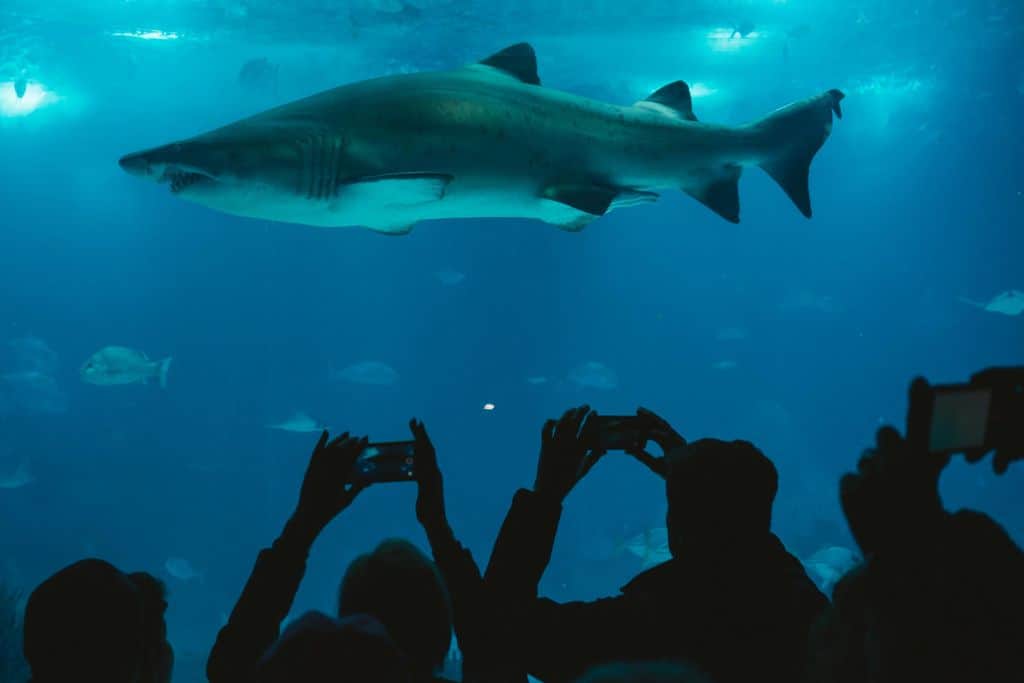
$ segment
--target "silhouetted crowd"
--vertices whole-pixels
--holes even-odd
[[[516,492],[484,571],[457,539],[446,513],[442,475],[424,425],[412,420],[418,521],[427,533],[432,559],[404,540],[387,540],[351,563],[340,582],[337,603],[326,612],[309,612],[282,628],[305,572],[311,547],[327,525],[352,503],[367,484],[352,474],[369,441],[346,433],[332,440],[325,431],[313,450],[295,509],[277,539],[258,554],[251,575],[209,655],[206,672],[211,683],[307,683],[464,681],[490,683],[525,683],[528,674],[544,682],[834,683],[1024,681],[1024,554],[997,522],[977,511],[946,511],[939,496],[939,477],[952,455],[927,448],[927,416],[914,412],[929,384],[919,379],[912,386],[906,435],[886,426],[839,485],[841,506],[865,561],[838,581],[829,600],[770,528],[779,475],[771,460],[750,442],[707,439],[689,442],[655,414],[640,408],[633,424],[643,424],[643,437],[622,447],[665,482],[670,560],[640,573],[614,596],[594,601],[561,603],[538,596],[538,584],[549,562],[566,497],[606,452],[592,438],[599,417],[585,405],[544,424],[534,488]],[[171,679],[173,653],[166,637],[164,587],[149,573],[125,573],[101,560],[87,559],[59,571],[32,592],[24,616],[24,650],[33,682],[165,683]],[[1024,417],[1002,421],[996,444],[967,454],[973,463],[992,450],[997,474],[1024,456]],[[974,379],[1024,399],[1022,369],[977,374]],[[448,672],[453,633],[461,653],[460,673]]]

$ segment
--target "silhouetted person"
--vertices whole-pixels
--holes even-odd
[[[24,652],[31,671],[31,683],[51,683],[89,681],[108,683],[168,683],[170,679],[170,662],[174,660],[165,638],[163,590],[159,581],[147,574],[126,575],[105,561],[90,559],[75,563],[58,572],[38,586],[27,602],[24,621]]]
[[[601,454],[588,450],[586,418],[591,411],[583,406],[545,424],[535,487],[517,493],[497,541],[485,577],[488,591],[499,600],[508,630],[507,661],[546,682],[572,680],[597,664],[616,661],[673,660],[692,663],[717,683],[760,680],[793,681],[803,672],[809,628],[828,604],[799,563],[770,531],[771,510],[777,487],[777,474],[772,462],[748,442],[703,440],[688,445],[664,420],[641,410],[650,423],[648,438],[659,444],[666,456],[659,460],[642,451],[636,455],[666,477],[669,546],[674,558],[639,575],[623,588],[620,596],[589,602],[558,603],[537,597],[537,585],[550,558],[563,500]]]
[[[251,680],[260,657],[277,640],[280,624],[289,612],[305,570],[306,558],[315,539],[333,518],[351,504],[363,486],[351,483],[354,463],[367,444],[367,439],[350,438],[347,434],[328,443],[326,431],[314,450],[302,486],[298,507],[271,548],[262,551],[244,590],[225,627],[221,629],[207,665],[208,678],[213,683]],[[339,615],[347,617],[361,612],[379,620],[406,658],[415,682],[436,680],[434,673],[444,662],[452,637],[452,615],[445,583],[430,560],[405,541],[387,541],[370,554],[356,559],[347,571],[339,592]],[[434,448],[421,458],[421,451],[430,444],[420,423],[411,424],[417,440],[416,462],[430,463]],[[462,548],[451,537],[452,550]]]
[[[594,668],[576,681],[576,683],[714,683],[702,673],[690,666],[675,662],[635,662],[609,664]]]
[[[380,623],[372,617],[361,615],[339,620],[318,612],[310,612],[291,623],[278,640],[274,643],[257,664],[254,683],[410,683],[410,674],[403,655]]]
[[[907,441],[889,426],[878,431],[875,447],[859,460],[857,473],[845,475],[840,484],[840,498],[852,532],[866,558],[865,565],[846,576],[836,585],[833,608],[817,627],[811,654],[811,680],[824,682],[859,681],[1024,681],[1020,652],[1024,639],[1024,554],[1001,527],[986,515],[965,509],[951,514],[942,505],[937,482],[950,456],[927,452],[927,419],[914,413],[927,404],[928,384],[921,379],[913,384]],[[999,470],[1020,457],[1022,441],[1001,444],[996,466]]]

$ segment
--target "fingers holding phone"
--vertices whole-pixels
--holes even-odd
[[[351,476],[353,466],[369,441],[364,437],[355,437],[346,432],[333,440],[329,440],[329,433],[325,430],[318,441],[310,458],[301,489],[296,515],[317,530],[321,529],[350,504],[364,486],[354,481]]]
[[[410,429],[413,435],[413,475],[418,485],[418,493],[416,505],[417,520],[426,527],[445,523],[446,517],[443,494],[443,479],[437,463],[435,449],[422,422],[414,419],[410,421]]]

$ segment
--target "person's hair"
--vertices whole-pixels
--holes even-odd
[[[144,602],[135,583],[109,563],[91,558],[75,563],[61,570],[38,586],[29,598],[25,611],[23,649],[34,683],[49,683],[53,681],[90,680],[112,683],[135,681],[141,670],[143,651]]]
[[[291,623],[278,640],[261,658],[255,672],[255,683],[336,683],[341,680],[350,683],[409,683],[409,673],[405,658],[378,621],[367,615],[359,615],[339,620],[319,612],[309,612]]]
[[[592,669],[576,680],[576,683],[711,683],[707,676],[690,665],[672,661],[652,661],[648,662],[626,662],[602,665]]]
[[[772,507],[778,487],[778,475],[775,466],[762,452],[747,441],[726,442],[714,439],[703,439],[690,444],[668,462],[666,486],[670,535],[687,535],[685,542],[727,542],[731,539],[743,540],[770,532]]]
[[[140,683],[170,683],[173,668],[174,655],[167,638],[165,615],[168,606],[166,586],[161,580],[146,572],[136,572],[129,575],[129,579],[136,585],[143,601],[143,658],[141,679]]]
[[[372,553],[359,556],[349,566],[339,589],[338,616],[365,614],[373,616],[383,624],[399,648],[405,653],[414,669],[421,674],[434,672],[442,666],[450,647],[452,630],[452,619],[449,595],[436,565],[412,544],[400,539],[389,539],[380,544]]]

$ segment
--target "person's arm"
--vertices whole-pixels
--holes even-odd
[[[258,659],[278,637],[280,625],[290,611],[294,598],[304,574],[312,538],[291,519],[282,533],[270,548],[261,551],[247,583],[226,624],[220,631],[207,663],[207,675],[210,683],[225,683],[251,680]]]
[[[355,460],[364,447],[367,440],[351,438],[346,433],[328,444],[328,434],[324,431],[312,455],[303,483],[298,506],[275,543],[260,553],[252,573],[227,623],[220,631],[207,663],[207,677],[211,683],[233,683],[251,680],[259,659],[279,635],[280,626],[290,610],[296,593],[304,574],[306,561],[313,542],[330,521],[353,501],[360,489],[346,484]]]

